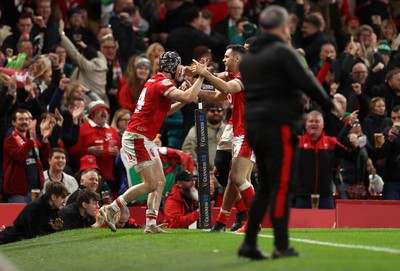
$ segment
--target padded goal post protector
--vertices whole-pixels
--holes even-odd
[[[211,229],[212,225],[211,219],[212,207],[211,209],[210,190],[210,177],[208,143],[208,135],[207,126],[206,113],[204,109],[196,109],[195,112],[196,141],[197,166],[198,172],[198,182],[199,204],[199,213],[198,228],[203,229]]]

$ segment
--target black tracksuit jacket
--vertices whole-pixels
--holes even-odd
[[[304,66],[297,52],[278,37],[273,35],[261,34],[261,36],[252,43],[250,47],[250,52],[242,60],[240,67],[243,82],[246,87],[244,92],[246,101],[245,119],[247,123],[254,122],[270,124],[271,123],[278,124],[301,125],[301,120],[303,109],[303,104],[301,96],[303,91],[326,110],[333,109],[333,105],[326,92],[317,81],[311,71],[305,71]],[[268,59],[271,61],[264,61]]]

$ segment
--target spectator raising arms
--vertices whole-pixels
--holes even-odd
[[[30,112],[24,109],[19,109],[14,112],[12,119],[12,124],[14,128],[10,136],[7,137],[4,142],[4,174],[5,178],[4,187],[4,192],[7,194],[9,203],[27,203],[31,201],[31,189],[43,189],[44,179],[42,161],[46,161],[50,150],[50,145],[48,139],[52,132],[52,126],[50,123],[50,115],[40,123],[40,129],[42,137],[41,143],[37,138],[36,133],[36,120],[32,120]]]

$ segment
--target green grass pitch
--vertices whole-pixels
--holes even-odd
[[[244,237],[243,235],[227,233],[211,233],[200,230],[168,230],[171,234],[159,234],[147,235],[141,230],[119,230],[115,234],[106,229],[83,229],[79,230],[61,232],[33,239],[0,246],[0,253],[17,266],[21,271],[36,270],[45,271],[49,270],[98,271],[130,270],[139,271],[166,270],[181,271],[220,271],[255,270],[338,271],[356,271],[399,270],[400,258],[400,229],[290,229],[291,244],[303,257],[296,258],[260,261],[252,261],[237,257],[237,250]],[[260,232],[259,245],[264,251],[270,254],[273,248],[272,230],[264,229]]]

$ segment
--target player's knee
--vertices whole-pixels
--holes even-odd
[[[229,179],[229,182],[231,182],[231,184],[234,184],[239,187],[240,186],[245,182],[246,182],[246,179],[241,176],[240,174],[232,173],[232,171]]]
[[[146,184],[146,185],[148,192],[149,193],[150,193],[156,190],[158,185],[158,182],[150,182]]]
[[[163,178],[160,179],[162,180],[159,180],[157,185],[160,186],[164,187],[166,184],[166,180]]]

